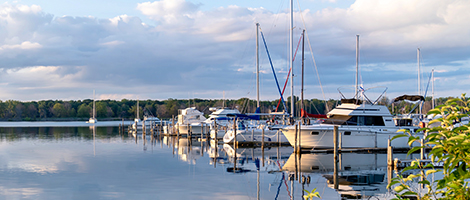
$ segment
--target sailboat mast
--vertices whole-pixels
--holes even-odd
[[[418,95],[421,95],[421,85],[420,78],[421,74],[420,69],[420,48],[417,48],[417,58],[418,74]],[[419,109],[418,113],[421,114],[422,105],[420,102]]]
[[[293,0],[290,0],[290,25],[289,30],[290,28],[289,35],[289,63],[291,71],[291,116],[293,117],[295,116],[294,109],[294,79],[293,81],[294,77],[293,58]]]
[[[305,28],[302,33],[302,68],[301,85],[301,106],[300,104],[301,111],[302,113],[302,109],[304,109],[304,101],[303,103],[304,97],[304,51],[305,35]],[[303,115],[301,114],[302,119],[303,117]]]
[[[260,83],[259,76],[259,23],[256,23],[256,69],[257,87],[257,108],[260,107],[259,89],[259,81]]]
[[[431,77],[433,78],[431,78],[432,82],[432,98],[431,105],[433,110],[435,106],[434,91],[434,69],[432,69]]]
[[[95,119],[96,112],[95,105],[95,90],[93,90],[93,119]]]
[[[139,110],[139,100],[137,100],[137,108],[136,106],[137,113],[136,118],[139,119],[140,119]]]
[[[356,72],[355,89],[355,98],[359,99],[358,94],[358,79],[359,63],[359,35],[356,35]]]

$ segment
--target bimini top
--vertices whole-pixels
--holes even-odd
[[[426,99],[423,96],[419,95],[404,95],[397,97],[391,102],[394,103],[402,100],[415,101],[423,101]]]

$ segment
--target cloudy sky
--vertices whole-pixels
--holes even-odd
[[[185,99],[192,98],[215,99],[227,98],[234,99],[245,97],[256,99],[255,52],[256,34],[255,23],[259,22],[267,44],[280,85],[284,85],[288,69],[289,0],[226,0],[222,1],[206,0],[171,0],[149,1],[127,0],[74,1],[66,0],[19,0],[0,3],[0,99],[25,101],[51,99],[74,100],[91,98],[95,89],[98,99]],[[418,93],[418,77],[417,48],[421,48],[421,89],[425,90],[431,70],[435,70],[435,95],[439,97],[458,96],[470,89],[470,1],[460,0],[355,0],[295,0],[294,5],[294,49],[304,28],[307,32],[305,51],[305,97],[323,99],[319,78],[326,98],[340,99],[337,88],[342,87],[344,95],[350,98],[355,80],[356,50],[356,35],[360,35],[360,81],[372,98],[381,93],[383,88],[388,88],[386,95],[391,98],[399,95]],[[264,45],[260,46],[261,99],[278,99],[278,93]],[[300,95],[301,62],[299,50],[294,65],[295,95]],[[290,82],[285,95],[290,95]]]

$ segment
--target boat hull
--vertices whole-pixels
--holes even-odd
[[[191,132],[191,134],[199,135],[204,132],[204,134],[206,134],[210,133],[210,127],[207,125],[203,125],[199,124],[195,125],[191,124],[193,125],[180,125],[178,126],[178,130],[180,134],[188,134],[190,130]]]
[[[388,140],[397,135],[402,134],[402,132],[397,132],[398,128],[385,128],[387,127],[377,128],[351,127],[339,127],[338,131],[339,133],[339,146],[342,148],[386,148],[388,145]],[[297,144],[302,148],[329,149],[334,148],[334,139],[333,126],[323,126],[318,125],[314,126],[301,127],[300,135],[297,135]],[[296,145],[295,129],[291,127],[282,130],[287,139],[292,146]],[[390,143],[393,147],[402,148],[409,148],[408,142],[408,138],[402,137],[394,140]],[[414,146],[418,145],[417,141],[414,145]],[[422,138],[422,134],[418,135]]]
[[[263,141],[263,134],[262,129],[247,129],[245,130],[237,130],[236,137],[236,141],[241,142],[259,142]],[[266,129],[264,131],[264,141],[267,142],[287,142],[287,138],[279,131]],[[229,143],[233,142],[234,136],[234,131],[232,130],[228,130],[225,134],[223,138],[224,143]]]

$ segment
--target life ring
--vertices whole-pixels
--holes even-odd
[[[419,125],[420,128],[424,128],[425,127],[425,123],[424,122],[420,122]]]

